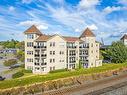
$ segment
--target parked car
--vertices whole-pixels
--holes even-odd
[[[6,80],[5,79],[5,77],[0,76],[0,81]]]
[[[0,59],[3,59],[3,57],[0,57]]]
[[[12,65],[8,68],[11,69],[17,68],[21,66],[21,64],[14,64],[16,65]]]

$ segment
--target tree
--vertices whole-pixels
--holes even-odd
[[[117,63],[122,63],[127,61],[127,47],[120,41],[116,41],[118,42],[113,42],[111,46],[110,46],[108,50],[106,50],[106,57],[110,59],[112,61],[110,62]]]
[[[24,42],[22,41],[23,42],[18,42],[15,46],[15,48],[24,49]]]
[[[76,65],[76,69],[80,69],[83,68],[81,60],[79,60],[79,61]]]
[[[22,62],[24,62],[25,58],[25,56],[24,51],[20,50],[16,53],[16,57]]]

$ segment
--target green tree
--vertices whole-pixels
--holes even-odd
[[[113,63],[122,63],[126,61],[127,59],[127,47],[120,41],[116,41],[118,42],[113,42],[111,46],[110,46],[108,50],[106,50],[106,57],[110,59]]]
[[[83,68],[81,60],[79,60],[79,61],[76,65],[76,69],[80,69]]]
[[[23,41],[21,42],[16,43],[15,48],[24,49],[24,42]]]
[[[22,62],[24,62],[25,58],[25,55],[23,50],[19,50],[16,54],[16,57]]]

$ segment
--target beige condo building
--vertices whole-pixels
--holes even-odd
[[[24,32],[25,36],[25,69],[29,69],[33,71],[33,73],[38,74],[45,74],[49,72],[50,71],[54,70],[67,68],[68,69],[74,69],[78,67],[79,61],[81,63],[83,68],[88,68],[102,66],[102,60],[100,60],[99,53],[99,48],[100,46],[98,42],[96,41],[95,36],[89,28],[88,28],[84,31],[83,32],[80,37],[70,37],[58,35],[46,35],[42,33],[33,25],[34,26],[32,26]]]

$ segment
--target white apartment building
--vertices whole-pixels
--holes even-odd
[[[123,45],[127,45],[127,34],[123,35],[123,36],[120,40],[125,44]]]
[[[77,65],[78,63],[79,65],[79,60],[81,63],[83,68],[88,68],[102,66],[102,60],[99,59],[99,43],[95,40],[95,36],[88,27],[85,31],[84,30],[80,37],[70,37],[58,35],[46,35],[42,33],[33,25],[34,26],[32,26],[24,32],[25,36],[25,69],[30,69],[36,74],[45,74],[49,72],[50,71],[54,70],[67,68],[68,69],[75,69]]]

